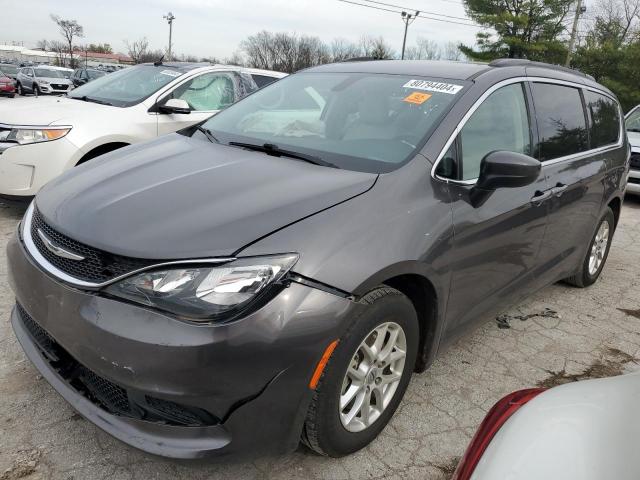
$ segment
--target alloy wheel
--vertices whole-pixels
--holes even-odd
[[[609,240],[609,224],[605,219],[601,224],[596,234],[594,241],[592,245],[589,259],[588,270],[591,276],[595,275],[598,271],[604,260],[604,257],[606,253]]]
[[[359,432],[367,428],[377,420],[391,402],[399,385],[405,366],[407,347],[406,335],[401,326],[394,322],[387,322],[378,326],[369,333],[353,355],[343,380],[339,404],[339,414],[341,422],[345,429],[351,432]]]

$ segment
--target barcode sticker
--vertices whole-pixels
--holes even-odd
[[[408,88],[429,91],[450,94],[454,95],[458,93],[464,86],[439,82],[423,80],[413,79],[406,83],[403,87]]]

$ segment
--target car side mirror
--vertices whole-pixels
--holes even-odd
[[[514,188],[529,185],[535,181],[539,176],[541,168],[541,163],[537,160],[529,156],[518,153],[506,151],[494,151],[487,154],[482,160],[480,166],[480,173],[475,188],[485,190],[495,190],[501,188]]]
[[[481,161],[479,178],[469,193],[470,204],[475,208],[482,206],[495,190],[501,188],[513,188],[527,186],[536,181],[540,174],[541,164],[538,160],[523,154],[506,151],[494,151],[487,154]]]
[[[181,99],[171,98],[163,104],[159,105],[159,111],[163,113],[172,114],[191,114],[191,109],[189,105],[185,100]]]

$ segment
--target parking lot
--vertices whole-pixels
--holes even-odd
[[[38,374],[21,351],[8,322],[14,299],[6,281],[7,270],[4,254],[0,257],[0,379],[4,389],[0,399],[0,479],[38,478],[91,479],[182,478],[239,479],[428,479],[449,478],[476,427],[494,402],[508,392],[536,385],[550,386],[586,378],[615,375],[636,368],[636,358],[640,358],[640,308],[637,291],[640,280],[638,261],[640,253],[640,201],[627,198],[606,267],[600,280],[590,288],[583,290],[557,284],[538,292],[525,303],[486,323],[441,355],[429,371],[415,376],[400,408],[389,425],[372,445],[354,455],[339,460],[320,457],[301,447],[292,455],[269,458],[238,458],[194,463],[169,461],[141,453],[117,441],[77,415]],[[25,208],[0,200],[0,247],[3,251]]]

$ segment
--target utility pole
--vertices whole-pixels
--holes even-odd
[[[567,56],[565,64],[566,67],[569,67],[573,50],[575,45],[577,35],[578,23],[580,15],[586,12],[586,7],[582,5],[582,0],[577,0],[576,8],[570,40],[568,48]]]
[[[164,19],[166,19],[169,25],[169,37],[168,56],[168,61],[172,61],[172,24],[175,17],[170,11],[168,14],[163,16]]]
[[[408,26],[417,18],[421,11],[416,11],[415,14],[410,14],[403,10],[401,13],[402,20],[405,24],[404,35],[403,39],[401,59],[404,60],[405,52],[406,41]]]

